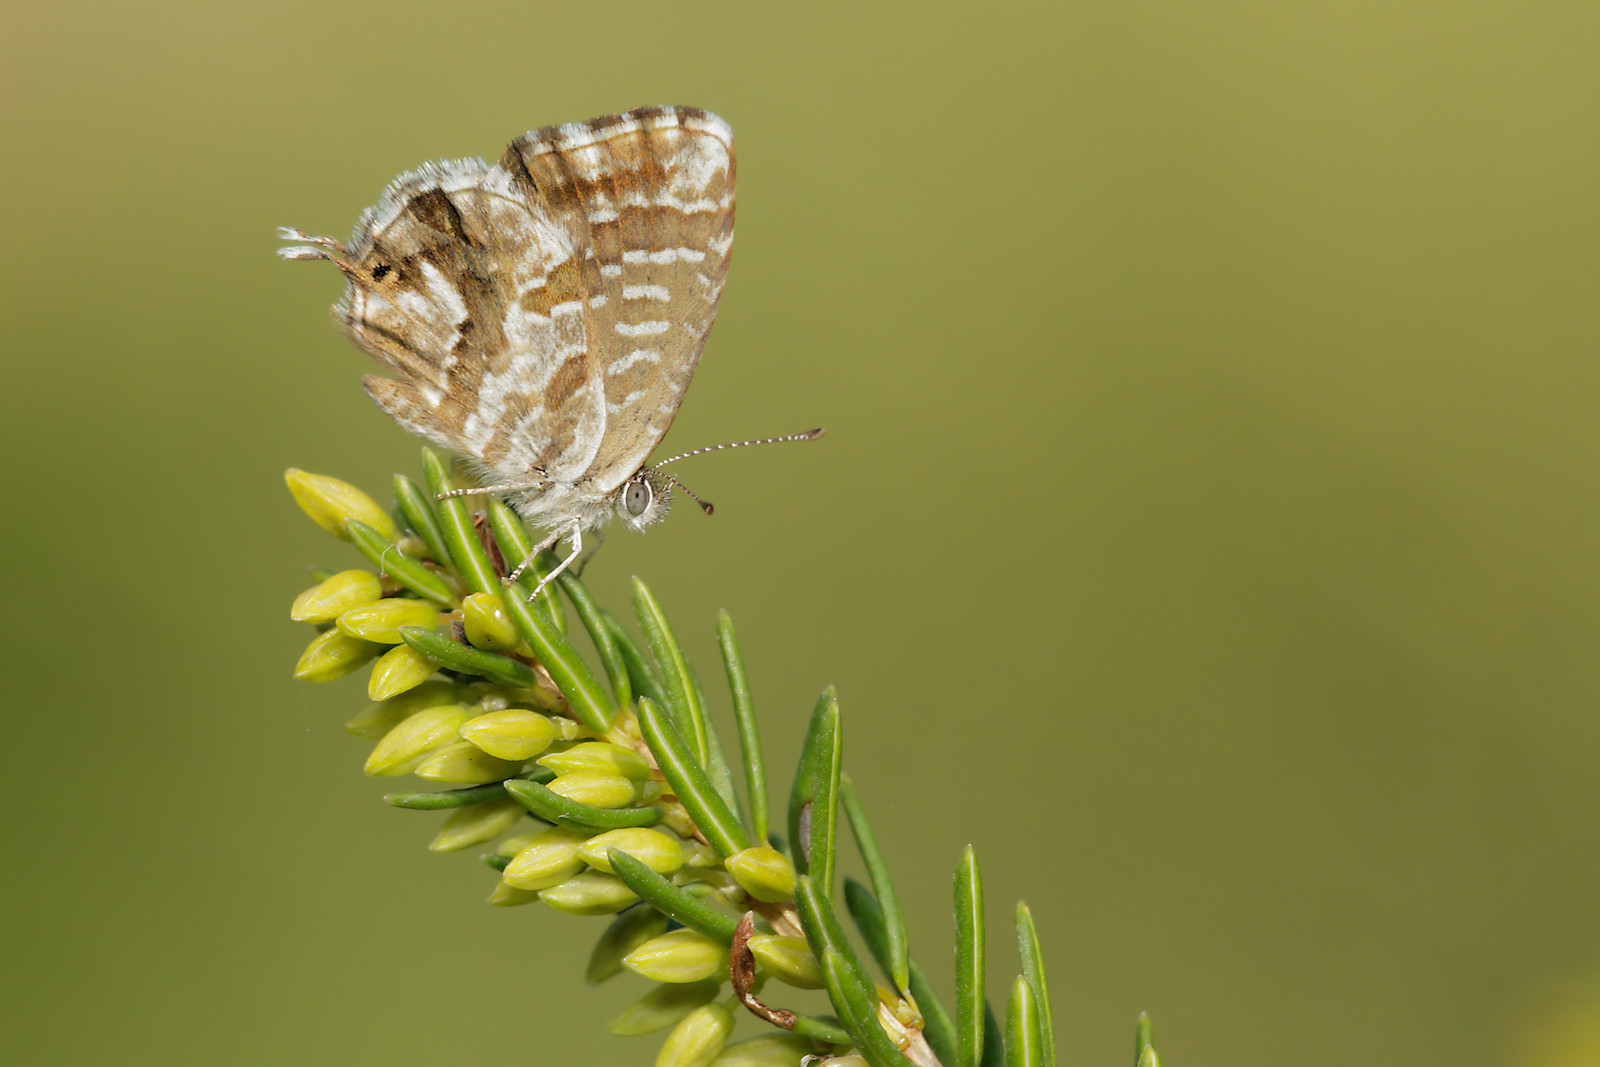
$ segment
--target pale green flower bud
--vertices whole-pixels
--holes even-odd
[[[623,776],[595,772],[582,771],[561,775],[548,784],[548,788],[559,795],[599,808],[614,809],[626,807],[634,803],[638,794],[636,783]]]
[[[294,668],[293,676],[298,679],[319,682],[331,681],[353,672],[384,650],[382,645],[354,638],[337,629],[331,629],[320,634],[310,642]]]
[[[496,847],[496,853],[501,856],[508,857],[514,857],[546,831],[540,830],[508,837],[502,840]]]
[[[538,760],[539,764],[562,774],[585,772],[623,776],[635,781],[644,781],[650,777],[651,769],[649,763],[636,751],[612,743],[595,741],[579,744],[563,751],[549,754]]]
[[[747,941],[748,946],[763,971],[789,985],[806,989],[824,988],[825,982],[819,966],[804,937],[755,933]]]
[[[720,863],[720,858],[714,849],[693,839],[683,841],[681,846],[684,854],[685,866],[693,868],[710,868],[717,867]]]
[[[683,853],[679,842],[670,835],[648,828],[624,828],[604,832],[588,840],[578,853],[590,866],[607,873],[613,873],[608,854],[613,849],[619,850],[638,860],[657,873],[664,875],[674,873],[683,866]]]
[[[622,913],[610,923],[592,950],[585,973],[586,981],[592,985],[604,982],[622,971],[622,958],[647,941],[666,932],[669,925],[669,918],[652,907],[636,907]]]
[[[349,609],[378,600],[382,594],[381,580],[369,571],[357,570],[339,572],[301,593],[293,602],[290,615],[293,620],[315,624],[329,623]]]
[[[430,752],[416,767],[413,773],[424,780],[455,786],[479,785],[508,778],[516,774],[522,766],[520,762],[502,760],[485,752],[464,739]]]
[[[372,700],[384,700],[409,690],[421,684],[436,672],[437,667],[431,660],[407,645],[397,645],[380,657],[374,665],[369,677],[368,694]]]
[[[615,876],[593,871],[585,871],[558,885],[540,892],[540,899],[555,910],[568,914],[589,916],[614,914],[633,904],[639,899],[632,889]]]
[[[285,474],[286,482],[294,498],[305,513],[324,529],[342,539],[350,540],[345,524],[347,520],[354,519],[364,523],[391,540],[395,536],[396,528],[392,518],[366,493],[339,479],[291,468]]]
[[[654,981],[684,983],[701,981],[728,970],[729,962],[729,949],[693,930],[679,929],[652,939],[624,958],[623,965],[631,971]]]
[[[468,718],[468,710],[456,703],[423,709],[410,716],[390,730],[375,747],[366,762],[365,773],[376,776],[391,776],[409,773],[434,751],[459,740],[459,728]]]
[[[557,737],[557,728],[547,716],[529,710],[508,708],[479,715],[468,721],[461,729],[462,736],[487,753],[504,759],[524,762],[543,752]]]
[[[457,702],[457,688],[453,683],[442,681],[430,681],[384,701],[371,704],[344,723],[345,730],[355,736],[376,742],[407,717],[424,708]]]
[[[636,1036],[658,1031],[679,1022],[692,1012],[714,1000],[724,985],[720,980],[686,984],[663,984],[657,986],[623,1011],[608,1026],[611,1032],[620,1036]]]
[[[796,1067],[809,1055],[813,1054],[813,1044],[809,1039],[788,1033],[768,1033],[728,1045],[712,1062],[712,1067]]]
[[[487,901],[491,906],[506,907],[520,906],[531,903],[539,899],[539,893],[514,887],[503,880],[497,884]]]
[[[474,646],[489,651],[505,651],[521,646],[522,638],[500,598],[491,593],[473,593],[462,600],[463,624],[468,641]]]
[[[395,597],[357,606],[341,614],[336,621],[339,629],[352,637],[388,644],[400,644],[403,640],[397,631],[403,626],[418,626],[430,628],[438,624],[438,611],[431,605],[411,598]]]
[[[792,898],[796,887],[796,874],[792,863],[781,853],[769,846],[762,845],[743,850],[725,859],[725,866],[741,887],[752,897],[761,902],[776,903]]]
[[[712,1003],[695,1010],[678,1023],[664,1043],[656,1059],[656,1067],[707,1067],[722,1050],[733,1030],[735,1018],[730,1007],[722,1003]]]
[[[541,833],[517,853],[502,873],[504,880],[516,888],[537,891],[553,887],[582,872],[585,866],[578,851],[588,836],[580,831],[559,827],[554,827]]]
[[[445,852],[458,850],[482,843],[503,833],[526,813],[521,805],[507,797],[458,808],[449,815],[428,847],[433,851]]]

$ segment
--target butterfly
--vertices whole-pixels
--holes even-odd
[[[714,319],[727,272],[733,235],[736,165],[730,126],[711,112],[685,107],[653,107],[532,131],[514,140],[495,165],[476,159],[435,162],[398,176],[360,217],[348,243],[284,228],[283,258],[331,260],[349,283],[333,313],[353,341],[395,376],[367,375],[366,393],[402,427],[466,458],[489,485],[469,492],[500,493],[525,521],[551,532],[511,576],[513,581],[535,556],[565,537],[572,550],[540,583],[541,588],[581,555],[584,535],[615,517],[639,531],[665,517],[673,486],[689,491],[659,467],[707,448],[647,465],[684,399]],[[813,439],[820,430],[770,440]]]

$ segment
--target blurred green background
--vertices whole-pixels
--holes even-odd
[[[650,1063],[657,1043],[601,1032],[639,987],[581,988],[582,959],[601,922],[482,905],[494,877],[470,858],[425,853],[437,817],[386,809],[339,723],[364,702],[357,679],[315,688],[288,678],[308,631],[286,618],[308,564],[355,565],[289,502],[284,467],[333,473],[381,493],[418,451],[359,391],[367,361],[329,326],[336,271],[274,259],[276,225],[342,235],[393,174],[431,157],[497,154],[524,129],[664,101],[718,110],[739,134],[739,240],[719,322],[669,448],[828,426],[823,443],[705,457],[676,471],[719,506],[711,521],[686,508],[646,538],[615,531],[587,575],[602,601],[622,609],[629,574],[646,576],[714,681],[713,611],[736,617],[776,762],[787,765],[816,692],[840,686],[853,770],[907,898],[915,951],[948,978],[950,870],[963,844],[976,843],[988,877],[998,997],[1010,979],[1009,901],[1027,898],[1045,934],[1064,1063],[1126,1063],[1135,1013],[1152,1011],[1165,1060],[1175,1064],[1600,1064],[1600,493],[1599,7],[1569,2],[1064,4],[8,4],[0,49],[6,225],[0,272],[7,469],[8,831],[3,1012],[8,1061],[34,1063]]]

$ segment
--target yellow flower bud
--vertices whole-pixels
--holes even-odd
[[[492,651],[507,651],[521,646],[522,638],[500,598],[491,593],[474,593],[462,599],[462,612],[464,628],[469,642],[477,648]]]
[[[723,985],[720,979],[688,984],[662,984],[655,987],[627,1008],[608,1025],[609,1031],[620,1036],[637,1036],[653,1032],[675,1024],[695,1010],[716,998]],[[800,1061],[796,1060],[784,1067],[792,1067]]]
[[[382,594],[381,581],[376,575],[364,570],[354,569],[335,574],[298,595],[292,605],[290,615],[293,620],[315,624],[330,623],[342,613],[356,606],[378,600]]]
[[[471,719],[461,729],[462,736],[487,753],[505,759],[525,762],[546,749],[557,737],[557,728],[547,716],[524,709],[509,708],[481,714]]]
[[[615,876],[592,871],[585,871],[552,888],[542,891],[539,895],[541,900],[554,909],[568,914],[589,916],[614,914],[636,902],[639,898],[628,886]]]
[[[336,621],[339,629],[352,637],[388,644],[403,643],[397,629],[403,626],[420,626],[430,628],[438,624],[438,611],[431,605],[411,598],[394,597],[355,607],[341,614]]]
[[[365,773],[376,776],[391,776],[409,773],[433,751],[459,740],[459,727],[468,719],[468,710],[460,705],[452,704],[422,709],[392,728],[375,747],[366,762]]]
[[[623,808],[632,804],[637,797],[637,787],[633,781],[623,776],[593,772],[575,772],[562,775],[550,782],[548,788],[559,795],[596,807],[607,809]]]
[[[319,682],[334,680],[354,671],[383,651],[382,645],[354,638],[337,629],[331,629],[320,634],[310,642],[294,668],[293,676],[298,679]]]
[[[773,977],[789,985],[806,989],[824,988],[825,982],[817,961],[804,937],[766,934],[755,934],[749,938],[747,944],[762,969]]]
[[[498,883],[488,899],[488,903],[493,906],[506,907],[519,906],[534,902],[539,898],[537,892],[519,889],[510,885],[503,880]]]
[[[676,872],[683,866],[683,853],[679,842],[670,835],[648,828],[621,828],[602,833],[588,840],[580,851],[581,858],[592,867],[607,873],[612,873],[609,857],[611,849],[617,849],[638,860],[657,873],[665,875]]]
[[[634,750],[610,743],[597,741],[579,744],[563,751],[549,754],[538,760],[539,764],[561,774],[588,772],[622,776],[638,782],[650,778],[651,768],[647,761]]]
[[[525,814],[525,809],[508,797],[457,808],[449,815],[428,847],[433,851],[445,852],[458,850],[482,843],[506,831]]]
[[[792,863],[781,853],[769,846],[762,845],[743,850],[726,859],[725,866],[741,887],[754,899],[767,903],[778,903],[792,898],[796,885],[796,874]]]
[[[348,519],[358,519],[391,540],[395,535],[396,528],[392,518],[366,493],[339,479],[291,468],[285,474],[286,482],[294,498],[305,513],[324,529],[342,539],[350,540],[345,524]]]
[[[712,1067],[795,1067],[814,1051],[810,1039],[787,1033],[767,1033],[726,1046],[712,1062]]]
[[[421,684],[434,674],[438,667],[431,660],[407,645],[397,645],[378,658],[369,677],[368,690],[369,698],[381,701],[405,692]]]
[[[422,708],[457,702],[457,688],[453,683],[444,681],[429,681],[389,699],[371,704],[344,723],[345,730],[355,736],[375,741],[381,738],[400,722]]]
[[[657,1056],[656,1067],[708,1067],[725,1045],[733,1029],[735,1018],[730,1006],[722,1003],[711,1003],[693,1011],[674,1027]]]
[[[461,740],[433,751],[416,766],[413,773],[424,780],[455,786],[469,786],[504,780],[516,774],[521,768],[521,762],[503,760],[484,752],[470,742]]]
[[[729,963],[729,949],[695,931],[686,928],[673,931],[652,939],[624,957],[623,965],[631,971],[654,981],[679,983],[698,982],[727,971]]]
[[[585,866],[578,851],[588,836],[580,831],[559,827],[554,827],[539,834],[519,851],[502,873],[503,879],[513,887],[533,891],[543,890],[557,885],[582,872]]]

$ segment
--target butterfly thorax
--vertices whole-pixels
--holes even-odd
[[[506,501],[528,525],[552,530],[576,524],[586,531],[599,528],[615,518],[634,531],[641,531],[665,518],[671,507],[670,485],[648,467],[643,467],[608,495],[598,487],[581,482],[564,484],[551,482],[509,493]]]

